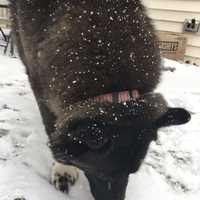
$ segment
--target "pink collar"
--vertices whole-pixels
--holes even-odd
[[[137,99],[139,97],[139,93],[138,90],[134,89],[136,90],[130,90],[118,92],[109,93],[93,97],[89,99],[95,102],[113,102],[117,103],[129,101],[132,99]]]

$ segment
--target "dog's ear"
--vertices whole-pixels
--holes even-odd
[[[191,116],[189,112],[182,108],[168,108],[168,110],[161,116],[156,120],[154,124],[156,128],[159,128],[174,125],[179,125],[187,123],[191,118]]]

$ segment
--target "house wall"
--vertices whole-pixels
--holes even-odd
[[[5,28],[9,26],[9,17],[10,17],[9,13],[9,9],[7,8],[1,8],[0,6],[0,27]]]
[[[154,25],[155,23],[155,28],[160,31],[170,31],[178,33],[183,33],[184,35],[187,39],[187,44],[185,56],[185,60],[191,60],[192,63],[198,63],[199,66],[200,64],[200,30],[196,33],[183,32],[183,25],[185,20],[195,18],[200,22],[200,0],[143,0],[143,1],[147,8],[149,15],[153,20]]]

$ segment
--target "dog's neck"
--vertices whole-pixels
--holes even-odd
[[[93,175],[85,173],[89,181],[92,194],[93,194],[95,200],[124,200],[125,198],[126,189],[128,182],[128,175],[120,175],[116,177],[115,177],[111,180],[109,180],[103,179]]]

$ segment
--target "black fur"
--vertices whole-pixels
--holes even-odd
[[[10,0],[14,34],[20,55],[26,67],[30,82],[39,106],[55,158],[62,163],[75,165],[85,171],[89,179],[92,191],[96,199],[102,199],[100,194],[104,193],[103,199],[120,200],[124,198],[125,190],[129,174],[137,171],[146,154],[150,141],[157,139],[157,129],[163,126],[186,123],[191,116],[182,109],[168,109],[166,103],[161,95],[152,93],[160,79],[160,57],[154,30],[139,0],[56,0]],[[141,95],[139,99],[130,101],[126,104],[120,103],[95,103],[87,99],[91,97],[111,92],[115,92],[137,88]],[[105,186],[105,183],[111,184],[111,188]]]

